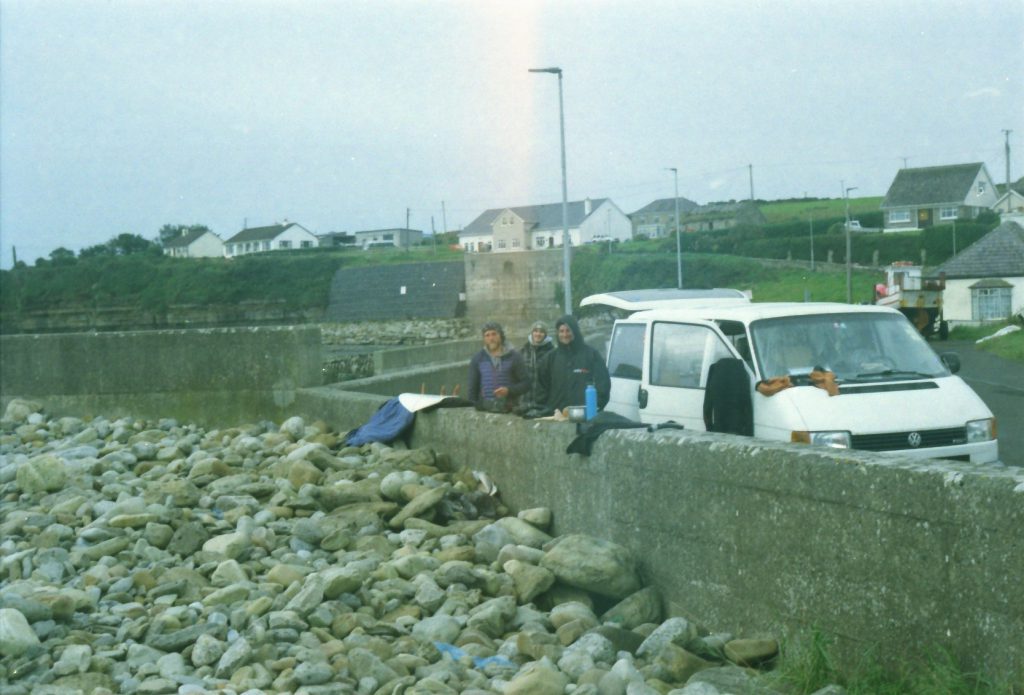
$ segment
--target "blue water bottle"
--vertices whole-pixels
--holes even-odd
[[[595,386],[591,383],[586,386],[585,393],[585,417],[588,421],[593,419],[597,413],[597,394]]]

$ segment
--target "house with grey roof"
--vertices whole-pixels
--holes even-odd
[[[699,207],[697,203],[683,197],[677,198],[667,198],[655,200],[629,215],[635,236],[650,238],[662,238],[674,233],[675,228],[676,201],[678,201],[678,210],[680,217],[680,229],[683,229],[682,220],[686,214]]]
[[[931,227],[936,224],[950,223],[959,219],[973,219],[996,204],[998,193],[995,185],[983,162],[965,164],[903,169],[898,172],[889,188],[881,207],[883,211],[885,231],[896,231]]]
[[[562,203],[489,209],[480,215],[459,233],[460,244],[466,252],[506,252],[549,249],[562,246],[563,226]],[[628,217],[609,199],[587,199],[580,201],[570,201],[567,206],[570,246],[612,240],[629,240],[632,236],[632,226]]]
[[[219,257],[224,256],[224,244],[220,237],[206,229],[192,230],[184,229],[181,235],[163,242],[163,253],[169,256],[182,258]]]
[[[244,229],[225,241],[225,256],[231,257],[277,250],[306,249],[314,248],[319,245],[319,240],[316,235],[297,223],[286,220],[280,223],[262,227]]]
[[[684,198],[679,198],[679,229],[684,232],[697,232],[727,230],[741,224],[759,226],[765,224],[765,218],[757,204],[751,201],[716,203],[701,205]],[[630,215],[636,235],[657,238],[673,235],[675,231],[675,202],[672,198],[656,200]]]
[[[971,245],[942,264],[930,270],[929,276],[945,275],[945,288],[943,296],[943,314],[946,321],[973,323],[996,320],[1003,320],[1024,310],[1024,226],[1014,221],[1006,221]]]

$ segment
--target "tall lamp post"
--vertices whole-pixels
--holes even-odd
[[[845,233],[846,255],[846,287],[847,303],[852,303],[852,272],[851,249],[851,237],[849,207],[849,192],[857,189],[857,187],[844,187],[845,214]]]
[[[674,173],[674,198],[675,220],[675,225],[677,248],[677,288],[682,290],[682,273],[681,252],[680,229],[678,195],[678,175],[677,168],[674,167],[665,169]]]
[[[571,265],[571,256],[570,241],[568,229],[568,215],[567,192],[565,136],[562,78],[562,70],[558,67],[548,67],[550,68],[529,69],[529,72],[538,73],[548,73],[557,75],[558,79],[559,99],[559,113],[561,148],[562,193],[563,253],[564,297],[564,310],[566,314],[572,314]]]

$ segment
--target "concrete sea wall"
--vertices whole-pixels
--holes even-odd
[[[459,408],[418,414],[411,444],[447,452],[456,463],[487,472],[498,483],[503,500],[514,509],[546,505],[554,511],[555,534],[590,532],[627,546],[642,559],[647,581],[660,590],[669,613],[701,620],[743,636],[806,635],[815,628],[838,640],[843,658],[852,665],[869,653],[872,661],[934,654],[937,647],[948,649],[965,668],[1003,674],[1024,672],[1020,638],[1024,631],[1024,598],[1019,585],[1024,572],[1024,470],[797,447],[741,437],[673,431],[619,430],[600,435],[589,457],[563,453],[576,434],[573,424],[531,421]],[[382,401],[370,395],[323,389],[302,389],[295,406],[308,417],[322,418],[343,430],[360,425]]]
[[[898,658],[934,654],[937,647],[948,649],[966,669],[1021,676],[1024,671],[1024,592],[1024,470],[947,462],[922,462],[889,456],[796,447],[732,436],[672,431],[612,431],[599,437],[589,457],[564,453],[576,433],[572,424],[530,421],[460,408],[418,414],[412,444],[444,451],[457,463],[489,473],[512,509],[547,505],[554,513],[556,535],[584,531],[626,545],[641,559],[648,582],[659,590],[670,613],[686,615],[741,636],[805,634],[816,628],[837,639],[844,660]],[[295,415],[324,420],[341,432],[363,424],[390,395],[464,379],[465,360],[437,366],[401,370],[366,382],[320,387],[320,336],[316,328],[262,328],[2,337],[2,404],[14,397],[35,398],[54,414],[172,417],[220,427]]]
[[[44,401],[51,413],[125,415],[154,418],[169,417],[203,424],[246,421],[256,418],[279,419],[288,415],[298,388],[321,384],[321,349],[319,328],[303,326],[19,335],[0,336],[0,394],[4,406],[13,396]]]

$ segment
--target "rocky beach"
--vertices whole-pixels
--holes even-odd
[[[643,584],[641,559],[594,531],[553,537],[551,511],[536,507],[512,515],[499,499],[501,482],[462,467],[449,453],[377,444],[349,447],[323,423],[293,418],[213,430],[165,419],[50,417],[35,403],[15,399],[4,412],[0,437],[0,689],[7,695],[62,693],[285,693],[579,695],[703,695],[774,692],[767,672],[779,654],[777,641],[729,635],[680,616],[665,616],[658,593]]]

